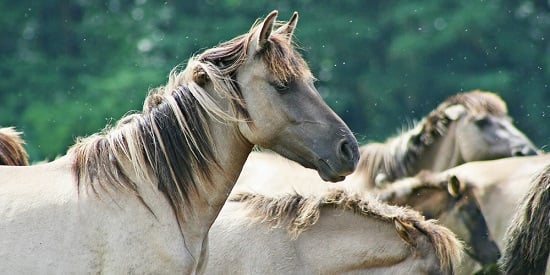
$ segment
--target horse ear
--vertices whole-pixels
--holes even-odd
[[[274,10],[265,18],[258,30],[255,36],[257,40],[257,45],[256,50],[259,50],[263,48],[268,42],[268,40],[272,32],[273,26],[275,22],[278,12],[277,10]]]
[[[462,191],[462,182],[454,175],[453,175],[449,178],[448,182],[447,187],[448,192],[454,197],[458,197]]]
[[[289,42],[291,41],[299,16],[298,17],[298,12],[295,11],[291,17],[288,22],[279,28],[278,28],[276,32],[280,34],[282,34],[286,36]]]
[[[414,228],[410,225],[405,223],[398,219],[398,218],[394,217],[393,220],[396,230],[399,236],[406,242],[410,245],[415,246],[416,246],[416,244],[412,231]]]
[[[464,106],[462,105],[454,105],[449,107],[444,110],[444,113],[447,118],[451,120],[457,120],[460,116],[466,112],[466,110]]]

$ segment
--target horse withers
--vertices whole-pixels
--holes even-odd
[[[274,11],[244,34],[205,51],[190,59],[183,71],[173,70],[166,85],[151,90],[144,103],[143,112],[126,115],[117,124],[87,138],[79,139],[66,155],[50,163],[24,167],[0,166],[0,273],[14,274],[29,273],[200,273],[208,259],[208,231],[231,190],[253,145],[266,147],[309,168],[315,168],[323,180],[340,181],[354,170],[358,159],[357,143],[348,127],[323,101],[313,85],[313,78],[305,62],[290,42],[299,16],[295,13],[285,24],[275,21],[278,12]]]

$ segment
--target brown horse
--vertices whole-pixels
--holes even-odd
[[[442,171],[467,162],[481,160],[487,160],[513,156],[533,155],[539,152],[527,137],[513,125],[507,114],[506,104],[497,94],[476,90],[469,92],[456,94],[443,102],[417,124],[414,128],[395,137],[390,138],[384,143],[371,143],[361,148],[362,154],[360,165],[365,178],[365,184],[370,188],[405,177],[413,176],[422,170]]]
[[[453,264],[460,262],[461,244],[447,228],[438,225],[432,220],[425,220],[418,212],[405,208],[387,205],[367,196],[362,197],[339,190],[333,190],[318,196],[304,196],[296,194],[288,194],[276,198],[252,193],[238,194],[228,201],[210,231],[211,248],[209,261],[206,270],[206,274],[406,274],[453,274]]]
[[[24,147],[24,141],[20,138],[21,133],[16,131],[14,127],[7,127],[5,128],[0,128],[0,165],[25,166],[29,164],[28,159],[28,155]]]
[[[549,262],[550,248],[550,164],[534,180],[527,194],[522,198],[519,210],[515,214],[510,226],[507,230],[505,239],[504,252],[501,262],[501,269],[506,274],[522,274],[526,275],[545,274]]]
[[[0,273],[12,274],[33,273],[201,273],[208,258],[208,232],[225,201],[254,145],[269,148],[307,167],[316,169],[324,180],[339,181],[354,170],[359,156],[355,138],[343,121],[325,104],[313,85],[313,77],[305,62],[294,48],[291,39],[298,17],[296,12],[285,25],[275,21],[278,12],[274,11],[244,34],[191,58],[183,71],[172,71],[167,84],[151,91],[145,100],[143,111],[124,117],[113,127],[78,141],[64,156],[50,163],[24,167],[0,166]]]
[[[393,183],[384,188],[374,192],[379,199],[393,205],[409,206],[418,211],[430,219],[437,219],[440,223],[453,231],[466,245],[465,250],[468,255],[485,266],[495,265],[500,256],[500,250],[491,236],[485,219],[482,213],[472,185],[461,181],[455,176],[439,179],[430,172],[424,171],[417,176],[400,180]]]

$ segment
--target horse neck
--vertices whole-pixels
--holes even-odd
[[[326,206],[321,212],[321,215],[317,223],[297,237],[298,249],[303,250],[300,254],[305,265],[311,265],[328,274],[335,274],[362,270],[376,273],[377,267],[398,265],[417,255],[427,255],[423,253],[418,253],[402,239],[397,234],[393,222],[367,216],[360,216],[349,210],[334,209]],[[429,242],[425,237],[419,236],[418,242]],[[333,251],[338,251],[338,257],[334,257]],[[425,260],[419,257],[414,261],[421,261]],[[334,235],[330,232],[339,232]]]

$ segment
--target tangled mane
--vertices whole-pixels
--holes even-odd
[[[73,168],[79,190],[92,190],[97,196],[102,191],[110,192],[125,191],[135,195],[146,205],[139,193],[138,182],[150,182],[167,196],[177,216],[180,226],[184,219],[184,208],[190,209],[192,198],[210,191],[214,171],[224,172],[217,162],[217,157],[208,123],[209,118],[223,123],[245,121],[253,127],[237,78],[238,69],[250,58],[261,57],[276,80],[283,82],[294,77],[310,74],[305,62],[289,41],[289,34],[273,32],[261,52],[251,56],[246,55],[249,45],[259,25],[255,24],[249,32],[205,51],[189,60],[185,69],[180,71],[176,68],[171,71],[166,85],[150,90],[144,102],[143,112],[126,115],[113,127],[107,127],[101,132],[79,140],[68,152],[74,156]],[[211,94],[215,94],[229,102],[229,110],[223,110],[215,101]]]
[[[506,274],[526,274],[530,275],[539,274],[546,274],[546,267],[550,254],[550,166],[547,166],[534,180],[527,194],[522,198],[521,203],[506,233],[504,249],[504,253],[500,260],[501,269]]]
[[[498,116],[503,116],[507,115],[507,107],[505,102],[497,95],[493,93],[478,90],[474,90],[469,92],[459,93],[447,99],[425,117],[411,129],[402,132],[398,135],[390,138],[384,143],[371,143],[361,147],[360,150],[361,157],[357,168],[364,173],[367,184],[371,188],[383,182],[391,182],[401,178],[414,175],[417,171],[415,171],[415,165],[423,153],[436,139],[445,135],[451,122],[457,118],[450,118],[445,112],[450,107],[459,105],[463,106],[470,115],[477,116],[489,115]]]
[[[20,136],[22,133],[17,131],[12,127],[7,127],[5,128],[0,128],[0,165],[25,166],[29,165],[28,159],[28,155],[24,147],[25,143]]]
[[[323,207],[331,207],[347,211],[352,211],[361,215],[375,218],[385,222],[392,222],[395,218],[403,223],[412,225],[415,229],[428,236],[436,251],[442,270],[449,271],[453,270],[453,264],[461,261],[462,251],[462,244],[450,230],[435,223],[435,220],[426,220],[416,211],[406,208],[386,204],[369,197],[362,197],[357,194],[351,194],[343,190],[334,189],[321,196],[311,196],[305,197],[299,194],[290,194],[275,198],[253,193],[240,193],[230,197],[230,200],[244,203],[253,222],[266,223],[274,227],[286,228],[293,239],[316,224],[320,217]]]

